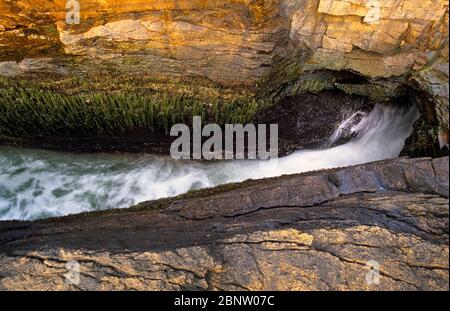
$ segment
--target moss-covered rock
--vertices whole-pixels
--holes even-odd
[[[86,137],[102,135],[112,136],[136,130],[149,130],[167,133],[171,126],[178,123],[190,124],[194,115],[202,116],[204,120],[220,124],[233,123],[248,123],[253,121],[259,110],[265,108],[265,102],[258,100],[249,90],[225,88],[205,80],[198,79],[187,81],[180,79],[157,78],[148,76],[105,76],[97,75],[77,78],[36,76],[27,78],[0,78],[0,135],[11,137]]]

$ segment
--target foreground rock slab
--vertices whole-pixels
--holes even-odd
[[[0,222],[0,290],[47,290],[243,290],[449,290],[448,183],[449,157],[440,159],[397,159],[344,168],[242,183],[193,193],[176,198],[144,203],[134,208],[31,222]],[[79,279],[72,285],[67,280],[75,259],[79,265]]]

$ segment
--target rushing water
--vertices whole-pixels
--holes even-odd
[[[36,150],[19,149],[8,147],[0,147],[0,220],[26,220],[65,215],[95,210],[127,207],[143,201],[178,195],[190,190],[203,188],[231,182],[296,173],[320,169],[344,166],[397,157],[411,131],[417,112],[414,107],[389,107],[377,105],[372,112],[362,115],[350,115],[333,134],[330,138],[331,142],[336,140],[344,131],[358,133],[350,142],[339,146],[325,149],[299,151],[284,158],[267,161],[243,161],[213,162],[175,161],[168,157],[150,155],[112,154],[92,154],[84,155]]]

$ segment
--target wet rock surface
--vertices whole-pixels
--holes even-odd
[[[370,112],[375,103],[363,97],[357,96],[350,96],[341,91],[323,91],[317,94],[303,94],[286,98],[281,102],[261,112],[253,124],[278,124],[278,135],[279,141],[278,148],[279,156],[284,156],[298,150],[310,148],[319,148],[328,146],[330,136],[346,118],[355,112],[360,111]],[[0,136],[0,145],[9,145],[28,148],[38,148],[74,152],[132,152],[141,153],[170,154],[170,146],[177,136],[170,137],[169,133],[144,128],[126,131],[114,136],[106,134],[95,136],[50,137],[12,138]],[[342,144],[354,137],[343,133],[338,143]],[[270,143],[268,130],[267,131],[267,147]],[[207,120],[202,120],[202,126],[210,122]],[[394,100],[388,104],[395,105]],[[203,137],[204,142],[209,137]],[[224,125],[221,130],[225,132]]]
[[[371,111],[375,103],[363,97],[357,96],[350,96],[338,91],[324,91],[318,94],[306,94],[287,97],[280,103],[271,107],[262,113],[256,123],[278,124],[279,144],[280,155],[285,155],[301,149],[326,147],[330,145],[330,138],[334,132],[339,126],[345,120],[353,114],[360,111],[366,113]],[[353,136],[342,133],[338,144],[342,144],[349,141]]]
[[[0,289],[59,289],[90,290],[98,289],[177,290],[185,289],[204,290],[235,289],[256,290],[270,289],[283,290],[448,290],[449,249],[448,228],[448,173],[449,161],[448,157],[439,159],[422,158],[412,159],[403,158],[338,169],[247,182],[192,193],[176,198],[143,203],[133,208],[30,222],[0,222]],[[80,265],[80,283],[75,286],[65,283],[66,263],[76,259]],[[380,264],[380,283],[375,285],[365,280],[370,267],[369,261]]]
[[[449,126],[448,114],[449,106],[449,86],[448,79],[449,75],[448,52],[448,48],[438,53],[431,53],[432,58],[428,66],[416,73],[412,78],[413,83],[416,88],[423,91],[427,95],[416,95],[416,100],[422,111],[422,120],[416,126],[415,136],[423,141],[427,140],[432,142],[436,145],[435,149],[444,150],[448,156],[449,144],[448,132]],[[427,134],[434,137],[426,139]],[[433,154],[429,151],[428,155]]]

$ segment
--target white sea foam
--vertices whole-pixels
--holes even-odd
[[[86,155],[0,147],[0,220],[27,220],[72,214],[96,210],[128,207],[139,202],[178,195],[194,189],[209,187],[225,183],[304,172],[313,170],[345,166],[398,157],[406,138],[410,135],[417,112],[414,107],[407,108],[378,105],[371,112],[365,115],[355,124],[355,115],[349,116],[329,139],[336,141],[345,126],[351,125],[351,131],[358,131],[357,136],[348,143],[332,148],[299,151],[283,158],[266,161],[249,161],[209,162],[175,161],[168,157],[149,155],[129,155],[94,154]]]

